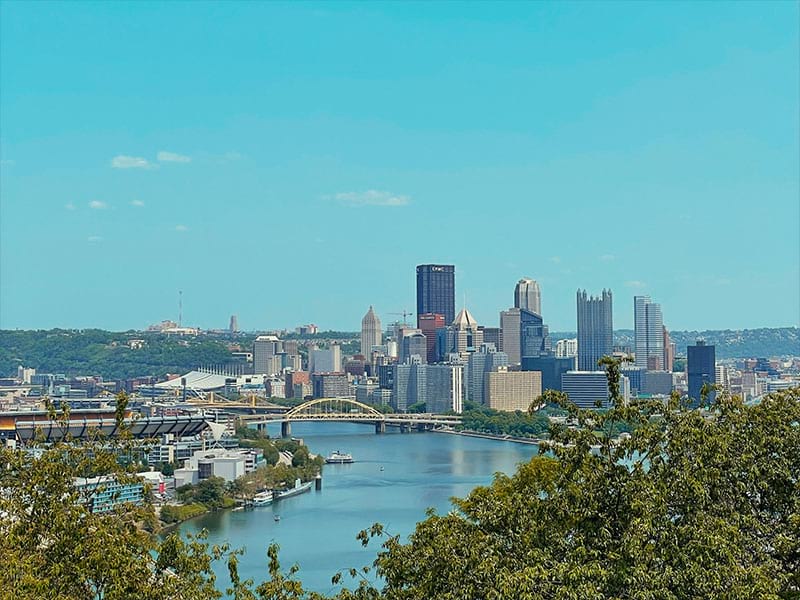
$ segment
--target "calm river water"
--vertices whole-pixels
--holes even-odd
[[[352,453],[357,462],[350,465],[326,465],[323,471],[323,489],[284,500],[274,505],[245,511],[220,511],[184,523],[181,530],[194,532],[207,528],[211,544],[227,542],[246,551],[240,562],[240,575],[258,582],[267,577],[265,548],[273,541],[280,545],[280,558],[284,569],[296,562],[300,567],[299,577],[310,590],[332,593],[331,577],[337,570],[371,564],[381,543],[377,539],[364,550],[354,536],[375,522],[381,522],[389,533],[408,536],[430,506],[443,514],[451,508],[449,499],[454,496],[466,496],[475,486],[489,484],[495,472],[513,473],[517,464],[535,455],[538,449],[531,445],[433,433],[401,434],[393,430],[384,435],[375,435],[373,426],[339,423],[292,423],[292,434],[303,439],[313,453],[326,455],[335,450]],[[229,582],[225,565],[217,565],[218,587],[223,590]],[[269,435],[280,436],[278,425]]]

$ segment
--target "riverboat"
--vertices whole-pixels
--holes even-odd
[[[254,507],[270,505],[274,499],[273,490],[267,490],[258,493],[253,497],[252,502]]]
[[[313,480],[303,484],[299,478],[295,482],[294,487],[278,491],[275,494],[275,500],[279,500],[304,493],[310,490],[313,484]]]
[[[329,464],[349,464],[354,462],[352,455],[348,453],[343,453],[337,450],[337,451],[332,453],[325,458],[325,462]]]

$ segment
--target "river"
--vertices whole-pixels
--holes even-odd
[[[351,453],[357,462],[349,465],[325,465],[323,472],[323,489],[284,500],[271,506],[244,511],[218,511],[182,524],[182,530],[195,533],[204,528],[208,530],[208,541],[213,544],[227,543],[247,550],[240,562],[240,576],[260,582],[267,577],[265,548],[273,541],[280,545],[280,558],[284,570],[296,562],[300,567],[299,577],[308,589],[325,593],[335,592],[330,578],[339,570],[371,564],[381,544],[377,538],[365,550],[355,538],[356,534],[376,522],[382,523],[389,534],[409,535],[430,506],[443,514],[451,509],[450,498],[466,496],[474,487],[489,484],[495,472],[513,473],[517,464],[535,455],[538,451],[536,446],[461,436],[431,433],[401,433],[391,429],[384,435],[375,435],[374,426],[342,423],[292,423],[292,435],[302,438],[312,452],[324,455],[336,450]],[[218,576],[218,587],[223,590],[229,581],[225,565],[219,564],[215,570]],[[270,425],[269,435],[280,436],[279,426]]]

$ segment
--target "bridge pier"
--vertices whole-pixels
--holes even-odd
[[[386,423],[383,421],[376,421],[375,426],[375,433],[378,434],[384,434],[386,431]]]
[[[409,433],[410,429],[410,424],[408,423],[401,423],[400,426],[400,431],[402,434]]]
[[[256,423],[256,428],[258,432],[262,432],[266,430],[267,428],[267,423],[264,421],[260,421]]]
[[[428,426],[426,424],[422,423],[418,423],[415,427],[418,432],[424,432],[428,430]]]
[[[290,421],[282,421],[281,424],[281,434],[282,438],[290,438],[291,436],[291,426]]]

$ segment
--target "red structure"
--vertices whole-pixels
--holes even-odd
[[[418,327],[426,337],[427,362],[431,364],[439,361],[436,353],[437,330],[445,327],[445,319],[444,315],[436,313],[427,313],[418,315]]]

